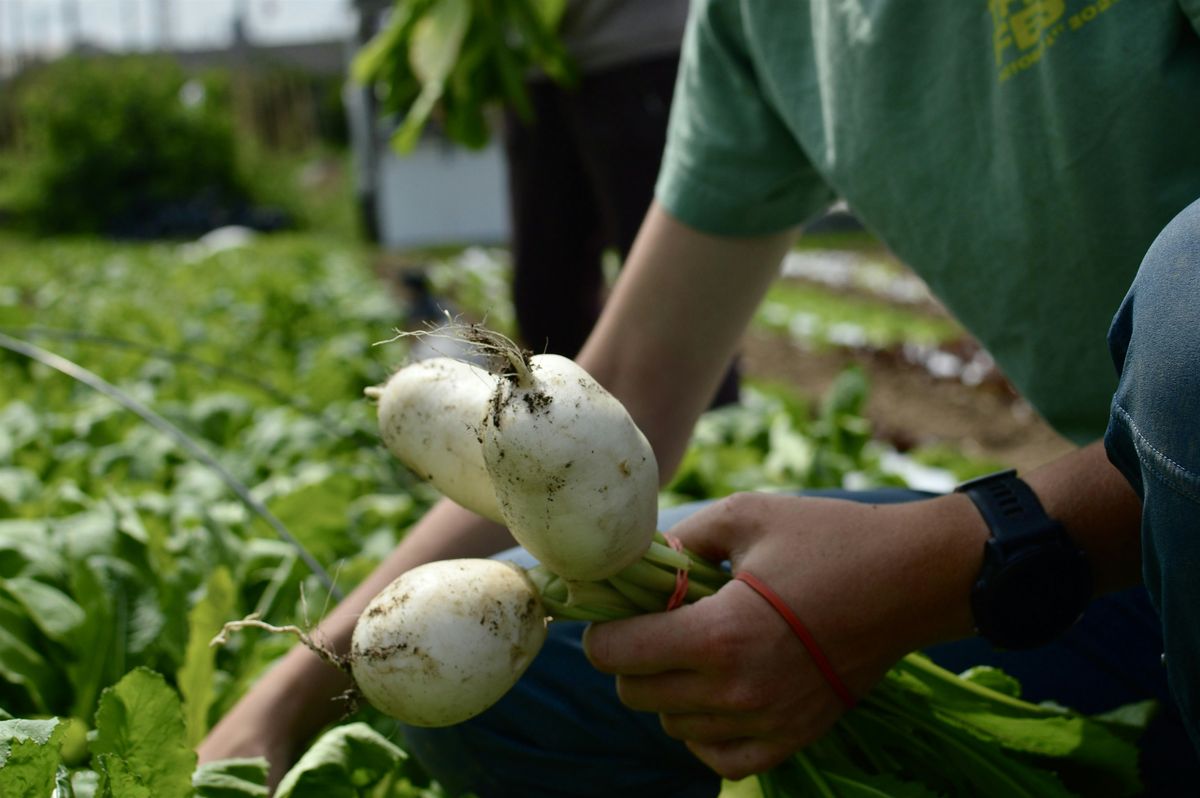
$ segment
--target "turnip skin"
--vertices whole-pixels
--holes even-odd
[[[657,521],[658,469],[652,449],[623,406],[575,362],[555,354],[530,357],[527,374],[501,376],[483,428],[483,457],[503,518],[516,540],[553,572],[570,580],[600,580],[613,576],[642,557],[653,539]]]
[[[484,463],[481,450],[482,424],[497,383],[496,377],[475,365],[448,358],[432,358],[411,364],[394,373],[382,389],[374,389],[372,394],[378,398],[378,415],[382,439],[389,451],[411,470],[458,504],[498,523],[504,522]]]
[[[360,691],[373,706],[388,715],[414,726],[437,727],[460,723],[486,710],[508,691],[533,660],[546,638],[546,613],[531,583],[519,567],[501,560],[442,560],[414,568],[395,580],[372,600],[356,623],[352,638],[350,668]]]

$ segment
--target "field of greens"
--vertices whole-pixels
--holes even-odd
[[[191,748],[291,641],[245,631],[217,650],[208,643],[224,622],[255,612],[271,623],[313,624],[330,603],[329,583],[304,562],[306,551],[345,592],[385,555],[436,496],[389,457],[378,442],[373,409],[361,394],[405,360],[405,344],[375,345],[403,323],[404,309],[371,271],[367,252],[315,234],[279,235],[225,250],[193,244],[111,244],[92,239],[35,240],[5,233],[0,241],[0,331],[10,348],[0,350],[0,716],[0,795],[110,796],[263,795],[264,765],[253,761],[196,771]],[[669,502],[760,486],[837,485],[852,471],[871,481],[885,480],[859,410],[866,388],[860,375],[850,371],[823,404],[812,406],[782,392],[751,392],[745,408],[713,414],[702,423],[679,478],[663,498]],[[395,745],[388,720],[363,711],[324,736],[294,772],[285,795],[440,795]],[[505,323],[503,256],[469,251],[444,258],[430,272],[435,287],[466,309]],[[232,490],[221,474],[120,403],[36,359],[48,353],[67,359],[112,385],[126,400],[156,412],[211,456],[295,537],[286,542]]]
[[[118,784],[137,782],[155,796],[190,795],[193,764],[189,748],[287,643],[246,633],[218,652],[207,645],[223,622],[255,612],[275,622],[314,620],[327,603],[328,589],[301,561],[297,547],[281,540],[229,490],[216,473],[109,398],[25,356],[3,351],[0,361],[0,665],[0,706],[11,716],[75,719],[2,730],[0,793],[17,795],[11,779],[45,779],[58,769],[54,747],[19,741],[66,740],[62,763],[71,769],[75,795],[133,795]],[[382,379],[403,353],[373,346],[396,323],[396,309],[365,268],[361,255],[298,237],[266,240],[249,248],[213,254],[172,245],[116,246],[87,241],[44,243],[9,238],[0,249],[0,329],[84,366],[177,426],[219,460],[345,588],[361,579],[433,497],[382,453],[362,388]],[[144,703],[157,718],[147,723]]]

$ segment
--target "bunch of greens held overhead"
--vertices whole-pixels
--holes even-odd
[[[489,141],[489,127],[485,111],[492,104],[506,105],[525,121],[534,116],[524,81],[535,70],[558,82],[571,85],[576,79],[575,69],[554,32],[565,10],[565,0],[397,0],[381,31],[356,55],[351,72],[356,80],[374,87],[383,112],[403,119],[392,140],[398,152],[411,152],[430,118],[437,118],[448,139],[471,148],[481,148]]]

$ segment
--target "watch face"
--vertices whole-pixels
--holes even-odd
[[[1049,541],[1040,545],[1025,547],[998,562],[993,560],[994,567],[986,569],[973,593],[972,604],[978,628],[992,643],[1004,648],[1031,648],[1050,642],[1077,620],[1090,600],[1090,573],[1082,553],[1067,542]]]

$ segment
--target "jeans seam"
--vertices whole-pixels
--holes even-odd
[[[1114,404],[1112,411],[1127,428],[1141,457],[1142,463],[1159,481],[1184,497],[1194,502],[1200,502],[1200,478],[1185,467],[1155,447],[1142,432],[1133,418],[1123,407]]]

